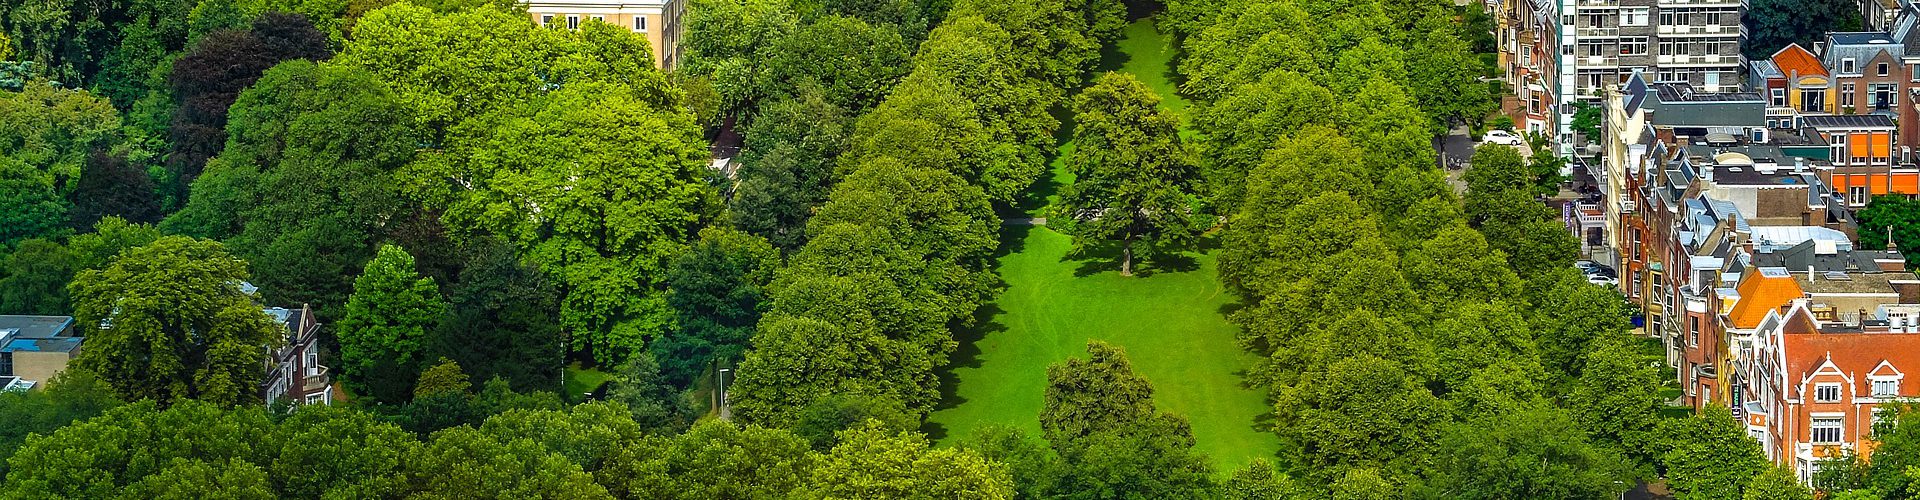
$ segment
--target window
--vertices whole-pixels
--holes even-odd
[[[1645,7],[1639,7],[1637,8],[1623,8],[1620,13],[1620,26],[1647,26],[1649,19],[1649,8]]]
[[[1771,94],[1770,99],[1770,106],[1783,107],[1787,105],[1786,93],[1786,89],[1782,88],[1774,88],[1770,90]]]
[[[1688,327],[1690,336],[1689,341],[1689,345],[1695,347],[1699,346],[1699,333],[1700,335],[1699,318],[1696,316],[1688,316]]]
[[[1720,25],[1719,16],[1719,12],[1715,11],[1702,12],[1704,19],[1701,24],[1707,26]]]
[[[1893,102],[1895,93],[1894,85],[1890,84],[1874,84],[1870,86],[1870,103],[1873,108],[1877,110],[1885,110],[1889,109]]]
[[[1648,52],[1648,41],[1647,37],[1623,37],[1620,42],[1620,55],[1646,55]]]
[[[1839,402],[1841,397],[1841,384],[1831,383],[1816,384],[1815,395],[1816,402]]]
[[[1910,74],[1909,72],[1910,80],[1913,81],[1920,82],[1920,63],[1917,63],[1910,66],[1909,68]]]
[[[568,29],[573,30],[578,30],[580,22],[580,17],[577,15],[569,15],[566,17]]]
[[[1586,48],[1586,56],[1601,56],[1605,53],[1603,45],[1596,43],[1582,44],[1582,46]]]
[[[604,15],[593,15],[592,14],[591,19],[604,22],[605,20]]]
[[[1857,72],[1856,60],[1852,58],[1843,58],[1841,62],[1840,71],[1842,73],[1852,74]]]
[[[1597,14],[1589,14],[1587,17],[1586,27],[1593,28],[1601,28],[1605,27],[1605,15],[1595,13]]]
[[[1812,422],[1812,443],[1819,444],[1837,444],[1843,441],[1843,419],[1839,417],[1813,417]]]
[[[1876,397],[1893,397],[1898,395],[1898,390],[1899,380],[1895,379],[1885,379],[1881,380],[1872,380],[1872,394]]]
[[[1675,18],[1676,12],[1673,10],[1663,10],[1660,15],[1661,18],[1660,23],[1663,25],[1668,25],[1670,26],[1678,24]]]
[[[8,351],[6,352],[0,352],[0,376],[14,376],[12,352]]]
[[[1863,186],[1853,186],[1848,188],[1848,194],[1849,204],[1856,206],[1865,206],[1869,201],[1869,197],[1868,188]]]
[[[647,17],[640,15],[635,15],[633,19],[634,25],[634,30],[640,32],[647,32]]]
[[[1813,112],[1824,112],[1825,89],[1802,89],[1801,105],[1802,111]]]
[[[1848,82],[1840,85],[1839,106],[1843,109],[1855,106],[1856,83]]]
[[[1877,64],[1877,76],[1888,76],[1889,72],[1889,65],[1883,62]]]
[[[551,14],[542,14],[540,19],[540,26],[545,27],[550,26],[553,20],[554,16]]]

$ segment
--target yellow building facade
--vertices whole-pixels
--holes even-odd
[[[526,4],[529,15],[538,25],[577,29],[584,23],[597,21],[612,24],[644,35],[652,48],[656,67],[669,70],[675,67],[680,57],[679,40],[684,31],[682,20],[686,0],[653,0],[631,1],[605,0],[569,0],[565,1],[534,1]]]

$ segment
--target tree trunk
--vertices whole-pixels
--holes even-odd
[[[1129,277],[1133,276],[1131,264],[1132,257],[1131,244],[1134,238],[1131,235],[1123,240],[1121,276]]]

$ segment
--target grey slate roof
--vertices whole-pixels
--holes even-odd
[[[1892,118],[1885,115],[1875,114],[1866,114],[1864,115],[1824,115],[1804,116],[1800,118],[1804,125],[1816,128],[1850,128],[1873,127],[1894,127],[1895,123]]]
[[[1856,73],[1865,71],[1865,65],[1881,51],[1887,51],[1897,60],[1905,54],[1905,46],[1897,42],[1888,34],[1880,32],[1841,32],[1828,34],[1826,51],[1822,56],[1822,61],[1830,71],[1839,72],[1839,62],[1846,58],[1856,59]]]

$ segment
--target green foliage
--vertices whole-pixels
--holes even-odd
[[[1740,497],[1744,500],[1813,500],[1815,494],[1801,483],[1792,471],[1783,467],[1773,466],[1752,478],[1745,487],[1745,493]]]
[[[336,326],[336,334],[340,347],[339,362],[343,379],[354,393],[384,403],[399,403],[407,400],[410,387],[425,366],[428,334],[448,313],[434,280],[419,275],[415,268],[414,258],[399,247],[384,244],[354,283],[354,292]]]
[[[701,230],[699,241],[676,259],[665,280],[669,291],[666,302],[674,309],[678,328],[657,339],[649,345],[656,359],[663,360],[660,369],[667,381],[684,388],[715,360],[733,362],[742,354],[765,305],[766,290],[781,262],[779,252],[764,239],[747,233],[716,227]]]
[[[828,451],[838,444],[839,433],[846,430],[871,425],[894,432],[903,432],[913,430],[919,425],[915,415],[909,414],[897,399],[889,397],[856,397],[836,395],[827,395],[814,400],[799,411],[789,429],[796,435],[805,439],[818,451]]]
[[[1588,103],[1583,102],[1575,104],[1575,112],[1570,126],[1572,130],[1581,134],[1590,142],[1596,142],[1600,141],[1599,128],[1603,119],[1601,107]]]
[[[298,15],[271,13],[253,20],[249,29],[217,31],[196,39],[190,49],[171,64],[167,78],[176,106],[169,128],[165,163],[176,184],[170,192],[177,197],[187,197],[187,189],[202,172],[206,162],[220,152],[226,141],[229,109],[240,95],[269,69],[281,61],[298,59],[321,60],[332,55],[325,34],[315,29],[310,19]]]
[[[66,90],[41,82],[28,84],[19,91],[0,91],[0,248],[9,248],[20,240],[37,237],[52,238],[64,235],[69,206],[66,200],[78,185],[89,155],[99,150],[111,147],[120,139],[116,131],[122,124],[111,104],[82,90]]]
[[[430,351],[455,361],[480,380],[501,378],[520,391],[557,390],[561,383],[557,368],[564,363],[563,333],[558,321],[559,293],[551,279],[542,272],[521,262],[510,245],[490,238],[467,243],[461,269],[445,288],[452,314],[430,335]]]
[[[468,377],[462,370],[458,363],[442,358],[438,363],[421,371],[413,390],[413,398],[417,399],[446,394],[466,395],[472,387]]]
[[[866,109],[879,102],[896,81],[907,71],[911,49],[893,27],[871,25],[858,19],[838,16],[827,16],[812,22],[777,40],[765,52],[762,84],[767,87],[757,94],[769,96],[786,96],[801,89],[812,87],[820,89],[827,101],[843,109]]]
[[[1863,248],[1878,249],[1894,247],[1904,251],[1909,248],[1920,248],[1920,202],[1897,196],[1877,196],[1869,202],[1867,207],[1857,212],[1859,245]],[[1910,257],[1907,265],[1912,266],[1918,257]]]
[[[0,261],[0,314],[17,314],[50,315],[61,314],[69,310],[66,288],[73,275],[71,259],[66,248],[54,242],[36,238],[22,241]]]
[[[931,449],[923,437],[914,433],[897,434],[878,425],[870,424],[842,432],[837,445],[818,462],[808,481],[808,498],[902,498],[911,497],[1007,499],[1013,496],[1012,482],[1004,466],[986,460],[971,452],[950,448]]]
[[[630,420],[637,422],[640,427],[652,433],[667,434],[685,430],[697,416],[685,395],[663,377],[658,364],[651,353],[643,352],[629,357],[617,370],[616,379],[607,395],[608,400],[623,404],[629,412]]]
[[[91,372],[79,369],[67,369],[50,381],[45,381],[39,390],[0,392],[0,476],[7,472],[6,459],[14,454],[31,436],[48,435],[65,426],[97,416],[103,412],[121,404],[112,389]]]
[[[463,156],[450,164],[452,174],[472,182],[447,208],[446,219],[454,228],[492,233],[514,244],[526,261],[539,267],[562,285],[561,321],[574,335],[573,348],[603,363],[617,363],[671,326],[672,314],[665,301],[664,279],[672,263],[701,224],[711,220],[718,196],[705,181],[707,153],[686,116],[661,110],[623,88],[601,84],[579,84],[533,98],[462,126],[457,138]]]
[[[419,137],[402,102],[367,70],[292,60],[271,69],[235,100],[227,120],[227,146],[194,183],[194,192],[186,207],[162,223],[168,231],[225,240],[236,253],[255,265],[259,285],[270,303],[314,303],[325,317],[336,317],[353,289],[353,275],[375,254],[377,240],[404,213],[395,171],[413,160]]]
[[[1658,428],[1661,452],[1660,457],[1669,485],[1678,500],[1739,498],[1750,481],[1769,467],[1758,443],[1747,435],[1739,420],[1734,419],[1727,407],[1711,405],[1692,417],[1662,421]]]
[[[1593,445],[1566,411],[1536,406],[1510,413],[1492,415],[1449,426],[1440,439],[1435,473],[1429,485],[1436,498],[1491,499],[1514,498],[1578,498],[1601,499],[1617,496],[1627,485],[1615,482],[1615,478],[1624,477],[1624,460],[1616,453]]]
[[[846,110],[829,103],[818,89],[796,89],[797,97],[778,99],[761,105],[758,116],[744,131],[744,145],[739,157],[741,181],[731,204],[732,221],[736,228],[765,238],[776,247],[789,252],[799,249],[806,241],[806,225],[816,207],[825,201],[838,177],[835,173],[835,160],[847,148],[853,123]]]
[[[81,271],[69,288],[77,323],[104,326],[87,334],[87,345],[73,361],[74,365],[97,373],[127,400],[152,398],[164,405],[185,397],[229,405],[257,402],[264,369],[260,361],[261,348],[276,346],[284,341],[284,327],[275,323],[238,285],[248,279],[244,262],[229,255],[219,243],[172,235],[124,252],[103,269]]]
[[[1742,53],[1751,59],[1757,60],[1769,57],[1788,44],[1795,43],[1810,50],[1830,32],[1862,31],[1865,27],[1856,3],[1841,0],[1758,0],[1750,4],[1741,20],[1751,35],[1742,39]]]
[[[1109,72],[1101,75],[1075,99],[1075,151],[1065,162],[1075,181],[1062,192],[1058,210],[1075,241],[1077,255],[1118,239],[1121,275],[1131,275],[1135,254],[1147,260],[1187,244],[1210,222],[1202,215],[1196,190],[1200,174],[1187,159],[1178,134],[1179,119],[1159,106],[1159,97],[1129,74]]]

